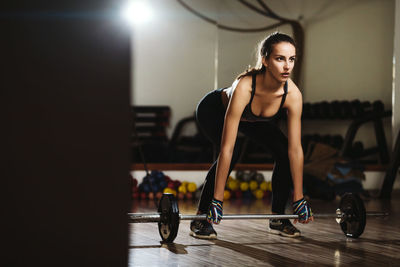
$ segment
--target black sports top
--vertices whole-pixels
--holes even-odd
[[[245,121],[253,122],[260,121],[270,121],[274,119],[279,113],[285,101],[288,89],[287,81],[285,82],[284,89],[284,94],[283,94],[280,106],[276,114],[270,117],[258,116],[253,113],[251,109],[251,104],[255,94],[256,86],[256,74],[252,74],[252,89],[250,102],[247,104],[242,114],[241,119]]]

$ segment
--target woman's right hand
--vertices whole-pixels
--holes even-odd
[[[218,200],[214,198],[211,203],[209,209],[207,216],[207,220],[209,223],[218,224],[219,224],[222,218],[223,214],[223,202]]]

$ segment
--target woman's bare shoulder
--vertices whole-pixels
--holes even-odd
[[[299,105],[301,106],[302,104],[302,94],[300,90],[294,82],[290,79],[288,81],[288,91],[284,107],[288,108],[293,107],[295,107]]]
[[[239,80],[237,85],[235,89],[235,92],[238,91],[238,93],[243,94],[241,93],[251,92],[252,80],[251,76],[244,76]]]
[[[294,82],[290,79],[288,79],[288,97],[295,98],[303,97],[302,96],[302,94],[300,90]]]
[[[251,96],[251,84],[252,80],[250,76],[247,76],[243,77],[239,80],[237,85],[233,92],[232,96],[229,101],[230,102],[229,106],[229,110],[236,110],[242,112],[244,108],[249,101]]]

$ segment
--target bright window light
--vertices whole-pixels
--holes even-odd
[[[130,1],[125,7],[122,12],[122,16],[129,22],[133,24],[141,24],[147,22],[151,20],[153,16],[153,12],[149,5],[148,6],[148,1],[138,0],[133,0],[135,1]]]

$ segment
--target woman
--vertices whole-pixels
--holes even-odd
[[[294,213],[299,215],[299,222],[306,223],[313,220],[311,209],[303,196],[303,152],[301,144],[301,127],[302,95],[300,91],[289,77],[294,66],[296,54],[295,43],[291,36],[276,32],[269,36],[260,43],[257,63],[255,67],[239,75],[231,87],[215,90],[207,94],[199,103],[196,112],[197,120],[200,127],[210,140],[220,148],[219,157],[210,169],[206,178],[198,208],[198,214],[207,214],[207,221],[191,221],[191,236],[199,238],[214,239],[217,235],[211,224],[218,224],[222,218],[223,212],[223,194],[227,177],[232,170],[239,156],[239,148],[236,143],[238,131],[244,134],[258,143],[272,151],[275,161],[272,179],[272,214],[284,214],[286,203],[293,187],[293,203]],[[290,237],[300,236],[300,231],[292,225],[289,220],[270,220],[269,226],[270,232]],[[284,135],[274,122],[280,109],[286,109],[287,115],[288,136]]]

